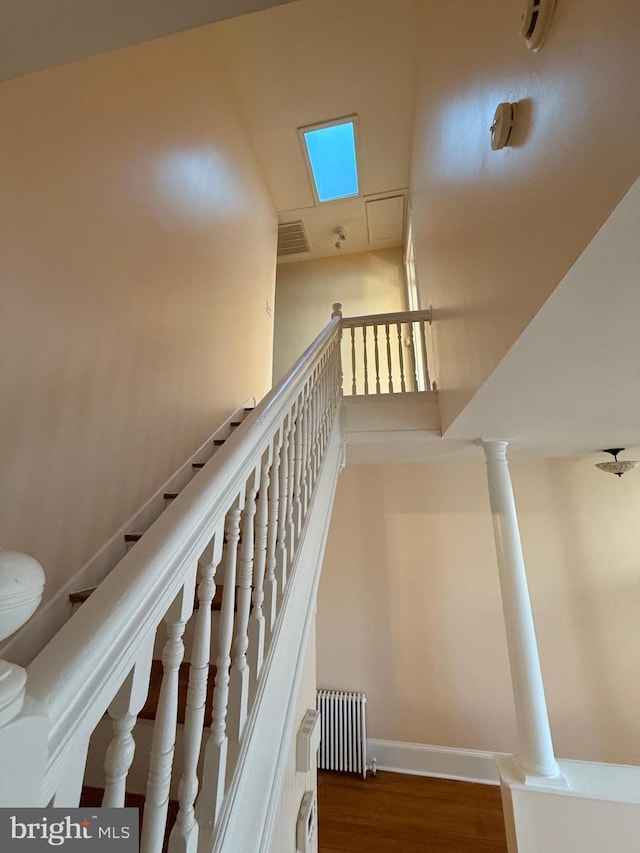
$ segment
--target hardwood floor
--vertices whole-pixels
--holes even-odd
[[[319,853],[451,853],[506,853],[507,848],[499,787],[385,772],[366,780],[352,775],[320,771],[318,780]]]

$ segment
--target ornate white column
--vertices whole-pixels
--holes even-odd
[[[560,771],[554,755],[526,575],[515,504],[506,454],[508,442],[500,439],[481,442],[486,458],[489,493],[497,555],[501,591],[515,706],[519,745],[517,759],[526,782],[561,779]]]

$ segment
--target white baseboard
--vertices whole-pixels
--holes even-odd
[[[416,775],[420,775],[486,784],[496,785],[501,782],[495,760],[505,754],[474,750],[444,747],[376,739],[367,739],[367,761],[370,765],[375,758],[377,769]]]

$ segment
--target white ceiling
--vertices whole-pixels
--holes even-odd
[[[35,71],[151,40],[174,33],[291,1],[287,0],[185,0],[154,0],[148,3],[137,0],[3,0],[0,15],[0,80],[6,80]]]
[[[312,252],[287,258],[299,260],[401,245],[402,238],[370,242],[367,229],[366,200],[406,192],[409,181],[415,83],[417,74],[419,25],[422,9],[421,0],[402,0],[400,12],[396,0],[369,0],[365,3],[352,0],[301,0],[288,6],[271,9],[252,16],[226,21],[216,29],[258,159],[269,185],[280,222],[303,221]],[[361,197],[315,204],[298,132],[298,128],[354,114],[358,114],[358,156]],[[335,248],[337,226],[347,229],[348,238],[341,250]]]

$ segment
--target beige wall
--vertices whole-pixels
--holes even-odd
[[[484,464],[480,460],[416,465],[350,466],[341,474],[318,598],[318,687],[363,690],[368,694],[368,733],[370,737],[473,749],[512,751],[516,745],[514,716]],[[640,763],[636,712],[640,702],[637,520],[640,509],[640,482],[635,472],[619,480],[583,460],[519,460],[511,465],[554,739],[561,757],[625,763]]]
[[[405,285],[403,255],[401,248],[396,248],[334,257],[316,260],[280,264],[277,269],[274,344],[273,379],[279,379],[330,321],[332,303],[341,302],[344,316],[398,311],[405,309]]]
[[[478,389],[559,282],[640,172],[640,121],[638,44],[640,7],[635,0],[621,0],[607,7],[599,0],[565,0],[558,4],[548,41],[536,55],[528,50],[519,35],[521,4],[506,0],[468,1],[444,4],[425,4],[423,61],[418,89],[413,151],[411,203],[422,304],[434,306],[434,339],[438,357],[443,424],[446,428]],[[490,150],[489,127],[498,102],[517,102],[513,146],[497,152]]]
[[[47,597],[82,565],[244,398],[263,394],[269,388],[272,324],[265,303],[274,296],[276,223],[272,205],[216,55],[215,33],[206,28],[19,79],[0,86],[3,131],[0,140],[2,261],[0,301],[0,351],[2,395],[0,414],[0,546],[33,554],[42,562],[48,576]]]

